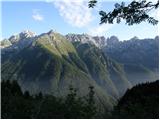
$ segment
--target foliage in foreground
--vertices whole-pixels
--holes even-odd
[[[125,2],[120,3],[122,4],[116,3],[115,5],[115,9],[114,7],[113,11],[107,13],[104,11],[103,10],[99,12],[101,19],[100,24],[106,23],[113,24],[115,20],[118,24],[119,23],[123,20],[125,20],[125,22],[127,25],[140,24],[142,22],[147,22],[153,25],[157,25],[158,24],[158,20],[157,20],[153,17],[149,15],[151,10],[156,9],[159,7],[159,0],[157,0],[157,3],[152,3],[152,1],[149,2],[146,0],[137,1],[133,0],[130,4],[126,5],[125,6]],[[97,3],[98,0],[90,0],[88,4],[88,7],[91,8],[95,7]]]
[[[7,81],[3,81],[1,82],[2,94],[2,105],[1,103],[2,110],[1,117],[4,118],[39,118],[43,119],[44,118],[48,119],[51,118],[53,119],[58,118],[94,118],[158,118],[159,108],[159,81],[158,81],[151,83],[147,83],[138,85],[127,91],[124,96],[120,99],[117,105],[118,106],[115,106],[113,111],[101,113],[96,107],[94,96],[94,87],[90,86],[88,95],[82,98],[83,97],[78,97],[76,89],[71,86],[69,87],[69,91],[68,95],[64,98],[58,98],[51,95],[43,95],[40,91],[40,93],[35,95],[31,95],[27,90],[23,93],[20,87],[16,81],[14,81],[10,82],[8,79]]]

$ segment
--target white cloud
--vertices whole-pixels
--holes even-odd
[[[44,19],[44,18],[39,12],[39,10],[35,9],[33,11],[32,18],[36,21],[43,21]]]
[[[90,23],[93,19],[93,16],[91,12],[92,9],[89,9],[88,6],[88,1],[84,0],[79,0],[75,1],[71,0],[56,0],[53,2],[55,6],[59,11],[61,17],[62,16],[66,22],[72,25],[72,26],[79,27],[79,28],[84,27]]]
[[[98,2],[98,3],[94,9],[92,9],[88,8],[88,0],[55,0],[54,1],[50,0],[46,0],[47,3],[53,3],[54,5],[58,10],[60,14],[60,16],[62,16],[65,21],[73,26],[80,28],[84,28],[88,31],[87,33],[91,35],[97,35],[99,36],[107,34],[105,33],[114,25],[107,24],[99,25],[99,20],[98,18],[98,23],[96,17],[101,17],[98,14],[98,11],[102,9],[102,5],[101,2]],[[93,27],[91,23],[95,22],[96,19],[97,25]],[[97,13],[95,16],[93,13],[94,11],[97,12]]]
[[[91,28],[93,27],[89,28],[88,33],[88,34],[93,35],[103,36],[106,35],[107,31],[114,26],[112,25],[114,24],[105,24],[101,25],[98,25],[98,26]]]
[[[60,15],[65,21],[66,22],[73,26],[80,28],[84,28],[88,31],[87,33],[91,35],[99,35],[97,36],[105,35],[108,30],[114,25],[111,24],[107,24],[99,25],[99,19],[97,20],[100,16],[99,17],[98,11],[102,9],[102,2],[103,0],[99,2],[98,3],[94,9],[92,9],[88,8],[88,0],[46,0],[47,3],[53,3],[53,4],[58,10]],[[92,26],[93,21],[94,22],[97,22],[97,26]],[[110,0],[106,0],[106,2],[108,1]],[[98,14],[95,14],[96,13]]]

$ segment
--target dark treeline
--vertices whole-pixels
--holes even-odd
[[[20,87],[17,82],[18,81],[12,81],[6,80],[8,81],[2,81],[1,84],[1,91],[2,89],[1,96],[2,94],[1,101],[1,111],[2,109],[1,116],[3,118],[29,118],[39,118],[43,119],[44,118],[48,119],[52,118],[56,119],[67,118],[65,119],[72,118],[80,118],[78,119],[85,118],[140,118],[158,118],[159,108],[159,83],[158,81],[151,83],[147,83],[138,85],[127,91],[124,96],[120,99],[118,103],[111,112],[106,112],[102,113],[97,109],[94,97],[94,87],[90,86],[89,88],[88,95],[87,95],[83,97],[78,97],[76,89],[70,85],[68,94],[65,98],[61,98],[55,97],[51,95],[43,95],[41,92],[35,95],[31,95],[27,90],[23,93]]]
[[[159,80],[156,81],[151,83],[145,83],[137,85],[131,89],[126,91],[125,95],[120,99],[117,106],[116,105],[112,114],[114,114],[113,118],[137,118],[142,119],[154,118],[158,119],[159,117]]]
[[[51,95],[43,95],[41,92],[35,95],[31,95],[27,90],[23,93],[20,87],[17,82],[18,81],[12,81],[6,80],[8,81],[3,81],[1,82],[2,96],[2,112],[1,117],[4,118],[38,118],[36,119],[41,118],[41,119],[46,118],[58,118],[95,118],[97,113],[94,100],[94,91],[92,86],[89,87],[89,91],[88,95],[82,98],[77,96],[77,92],[76,89],[71,86],[69,87],[69,91],[68,95],[64,98],[61,98],[55,97]]]

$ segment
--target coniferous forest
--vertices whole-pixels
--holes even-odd
[[[124,95],[124,96],[119,99],[118,103],[114,108],[113,110],[109,111],[107,111],[107,108],[103,108],[105,109],[103,112],[98,110],[94,98],[94,87],[90,85],[88,90],[89,90],[87,95],[83,97],[78,97],[77,92],[74,86],[69,86],[69,92],[67,96],[63,98],[53,97],[55,96],[49,95],[45,95],[40,92],[40,93],[32,95],[28,91],[22,92],[21,88],[17,82],[18,81],[12,81],[6,80],[8,81],[3,81],[1,82],[2,92],[2,110],[1,117],[4,118],[8,119],[17,118],[37,118],[56,119],[67,118],[65,119],[74,118],[110,118],[159,118],[159,82],[158,80],[154,82],[150,83],[145,83],[137,85],[131,89],[128,89]]]

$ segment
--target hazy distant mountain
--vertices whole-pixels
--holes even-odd
[[[95,88],[96,98],[99,102],[104,104],[110,108],[116,103],[116,99],[124,94],[125,91],[132,86],[131,82],[134,82],[130,78],[134,75],[137,75],[133,77],[137,82],[141,82],[141,76],[139,76],[139,71],[145,72],[149,74],[143,74],[146,75],[146,79],[150,80],[150,74],[151,71],[150,68],[142,67],[138,66],[137,68],[131,66],[126,63],[120,61],[112,56],[112,54],[108,54],[109,50],[114,48],[116,45],[121,44],[116,36],[113,36],[107,39],[98,36],[94,37],[84,34],[81,35],[71,34],[64,36],[51,30],[50,32],[44,33],[40,35],[36,35],[32,32],[29,31],[25,31],[17,35],[12,36],[8,39],[1,41],[2,55],[2,75],[1,73],[2,80],[18,80],[23,89],[24,90],[28,90],[34,93],[40,91],[47,93],[51,93],[57,96],[65,96],[68,92],[68,88],[71,84],[78,89],[80,95],[87,95],[88,87],[92,84]],[[144,41],[143,45],[144,44],[149,44]],[[133,71],[136,74],[132,75]]]
[[[142,64],[142,65],[147,67],[148,68],[155,69],[153,68],[158,68],[158,56],[159,40],[158,36],[154,39],[139,39],[135,37],[127,41],[119,41],[112,45],[109,44],[105,46],[105,48],[103,50],[105,53],[114,59],[122,63],[135,64]]]
[[[158,36],[153,39],[139,39],[136,37],[133,38],[127,41],[119,41],[110,45],[111,44],[106,45],[103,49],[103,51],[105,54],[105,55],[110,57],[118,62],[123,64],[124,66],[125,74],[126,72],[128,79],[133,83],[131,84],[136,84],[142,82],[148,81],[148,79],[153,80],[158,79],[159,59],[158,60],[159,50],[159,38]]]

